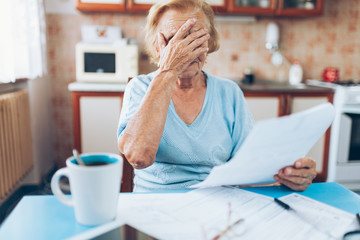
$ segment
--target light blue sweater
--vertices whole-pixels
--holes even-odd
[[[172,101],[169,106],[164,130],[156,156],[156,162],[151,166],[141,170],[135,170],[135,175],[134,182],[135,186],[134,191],[142,192],[149,191],[161,191],[186,189],[187,187],[202,181],[207,177],[213,167],[227,162],[237,151],[249,133],[253,125],[253,119],[245,101],[243,94],[237,84],[232,81],[216,77],[206,73],[207,79],[207,88],[203,106],[201,112],[191,125],[185,124],[177,114]],[[155,72],[145,75],[141,75],[135,78],[127,85],[124,97],[118,129],[118,135],[119,137],[129,121],[138,109],[151,81],[155,75]]]

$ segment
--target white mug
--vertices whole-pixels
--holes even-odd
[[[120,155],[109,153],[89,153],[80,155],[81,158],[87,166],[78,165],[74,157],[69,157],[66,161],[66,168],[59,169],[52,178],[51,183],[51,188],[54,194],[61,202],[74,208],[76,220],[81,224],[88,225],[98,225],[112,220],[116,217],[117,209],[117,203],[120,189],[123,164],[123,160]],[[59,186],[59,181],[62,176],[69,177],[70,189],[72,198],[67,197],[61,190]],[[103,165],[90,165],[95,163],[103,163]]]

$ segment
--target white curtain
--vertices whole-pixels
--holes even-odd
[[[0,6],[0,82],[15,82],[16,79],[23,78],[32,79],[43,75],[46,70],[46,40],[45,17],[43,4],[43,0],[0,0]]]

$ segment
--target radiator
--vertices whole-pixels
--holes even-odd
[[[19,182],[33,166],[33,160],[32,143],[30,119],[29,98],[26,90],[21,90],[17,91],[0,94],[0,202],[7,197],[12,192]]]

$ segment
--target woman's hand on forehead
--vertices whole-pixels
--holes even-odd
[[[160,32],[158,34],[158,45],[160,61],[159,60],[160,69],[165,70],[175,70],[179,74],[188,67],[187,66],[201,55],[205,54],[208,50],[207,46],[207,42],[210,37],[206,29],[199,27],[202,25],[198,24],[196,27],[197,19],[193,18],[190,18],[183,24],[180,27],[176,32],[172,38],[171,35],[165,37],[165,35]]]
[[[179,39],[179,40],[182,39],[186,38],[189,34],[191,30],[195,25],[197,23],[197,19],[195,18],[190,18],[177,30],[174,36],[175,37]]]
[[[195,17],[190,18],[178,20],[169,21],[164,25],[166,26],[162,28],[165,30],[160,32],[165,36],[166,43],[168,43],[175,35],[181,28],[181,27],[185,27],[185,23],[189,21],[193,21],[195,23],[192,25],[190,25],[190,27],[186,33],[184,34],[183,38],[187,37],[188,35],[192,33],[200,30],[203,29],[207,30],[208,29],[206,25],[207,24],[204,24]],[[185,19],[185,21],[180,28],[178,28],[174,26],[174,21],[184,21]]]

